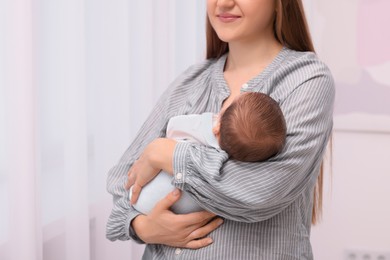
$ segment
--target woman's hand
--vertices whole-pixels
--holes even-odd
[[[134,205],[137,201],[142,188],[149,182],[162,170],[172,174],[172,159],[176,141],[169,139],[163,138],[159,138],[147,145],[147,146],[139,158],[139,159],[134,162],[128,173],[128,180],[125,187],[128,191],[132,186],[131,203]]]
[[[205,211],[179,215],[172,213],[169,209],[180,197],[180,190],[175,189],[157,204],[149,215],[140,215],[135,218],[131,224],[138,237],[142,239],[145,243],[152,244],[162,244],[170,246],[183,248],[196,249],[210,245],[213,242],[211,238],[206,237],[209,233],[218,228],[224,221],[220,218],[215,218],[215,214]]]

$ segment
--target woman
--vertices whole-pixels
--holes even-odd
[[[114,206],[107,225],[107,237],[111,240],[132,238],[139,242],[148,243],[143,259],[172,259],[177,256],[186,259],[313,259],[309,237],[312,217],[314,188],[320,172],[322,157],[331,132],[334,95],[334,83],[328,68],[316,57],[307,27],[301,0],[207,0],[208,19],[207,24],[207,60],[188,69],[165,92],[133,142],[120,161],[108,174],[108,191],[114,195]],[[238,94],[248,91],[263,92],[278,101],[286,120],[287,136],[285,148],[280,154],[265,162],[248,163],[229,160],[224,152],[196,144],[180,143],[163,138],[168,119],[175,115],[206,112],[217,112],[227,106]],[[183,215],[175,215],[167,209],[179,198],[179,191],[173,192],[157,204],[149,216],[140,215],[129,205],[127,190],[123,187],[129,174],[126,189],[134,184],[133,191],[137,196],[141,187],[151,179],[161,169],[174,175],[173,184],[180,189],[185,190],[207,211]]]

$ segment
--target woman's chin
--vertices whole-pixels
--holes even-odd
[[[217,33],[219,39],[224,42],[229,43],[234,41],[237,40],[238,37],[235,35],[230,34],[232,33]]]
[[[229,33],[224,34],[220,33],[222,34],[217,34],[219,39],[224,42],[231,44],[232,43],[244,42],[248,41],[248,37],[246,37],[242,35],[237,35],[227,34]]]

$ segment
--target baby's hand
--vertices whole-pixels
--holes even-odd
[[[133,165],[130,169],[128,173],[128,178],[127,182],[125,186],[126,189],[130,189],[131,195],[130,194],[131,201],[130,199],[131,204],[135,204],[137,201],[141,191],[143,187],[153,179],[160,171],[160,169],[153,168],[150,164],[145,156],[141,156],[138,160],[135,161]]]
[[[148,144],[138,160],[136,160],[130,169],[128,173],[128,179],[125,187],[128,191],[132,186],[131,203],[135,204],[137,201],[142,188],[149,182],[162,170],[168,173],[172,174],[173,170],[172,164],[172,160],[174,150],[176,143],[174,140],[165,138],[158,138]]]

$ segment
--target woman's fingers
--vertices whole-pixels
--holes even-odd
[[[201,212],[197,212],[186,214],[181,215],[180,214],[182,223],[185,224],[186,227],[195,228],[202,226],[209,222],[210,220],[216,216],[215,214],[207,211],[199,211]]]
[[[211,238],[207,237],[208,238],[197,239],[199,240],[193,240],[187,243],[184,247],[190,249],[198,249],[209,245],[213,242]]]
[[[212,240],[206,236],[220,226],[223,222],[221,218],[215,218],[215,214],[205,211],[186,214],[174,214],[169,210],[172,205],[180,199],[181,193],[180,189],[175,189],[157,203],[147,218],[149,222],[148,225],[144,226],[145,228],[153,230],[153,234],[165,234],[162,238],[160,235],[156,236],[144,237],[145,241],[152,243],[163,244],[171,246],[193,249],[201,248],[211,244]],[[139,226],[135,227],[137,223],[133,222],[134,227],[136,231]],[[137,233],[142,233],[139,229]],[[136,188],[135,184],[132,189]]]
[[[206,236],[219,227],[223,223],[223,219],[219,218],[217,218],[212,221],[206,225],[199,228],[195,230],[190,234],[188,238],[190,241],[186,243],[185,248],[192,249],[197,249],[210,245],[213,241],[210,237],[206,237]]]
[[[223,219],[221,218],[216,218],[209,223],[197,229],[190,233],[191,234],[187,237],[191,240],[193,240],[203,238],[219,227],[219,226],[223,224]]]
[[[179,200],[181,195],[181,191],[179,189],[175,188],[172,192],[169,193],[155,205],[154,210],[157,211],[161,211],[168,210],[173,204]]]

